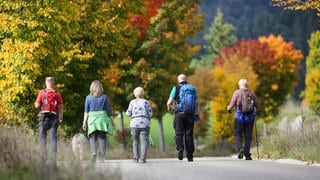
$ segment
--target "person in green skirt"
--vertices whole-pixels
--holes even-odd
[[[106,151],[106,134],[113,135],[113,125],[114,127],[113,119],[113,115],[108,97],[103,93],[104,90],[102,84],[97,79],[91,83],[90,90],[90,94],[86,98],[85,103],[84,114],[84,118],[82,128],[85,132],[87,129],[88,133],[91,151],[91,162],[95,164],[97,156],[97,151],[96,142],[98,141],[99,148],[98,151],[98,157],[100,162],[104,162],[105,155]]]

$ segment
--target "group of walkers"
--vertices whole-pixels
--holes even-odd
[[[179,83],[174,86],[170,92],[167,104],[167,110],[174,114],[173,126],[175,131],[175,141],[178,159],[183,160],[185,154],[188,162],[192,162],[195,149],[194,145],[193,136],[194,123],[198,120],[199,107],[197,101],[197,92],[194,86],[188,83],[187,78],[184,74],[180,74],[177,79]],[[109,99],[105,93],[100,81],[94,80],[90,86],[90,91],[85,100],[82,129],[88,133],[91,152],[91,162],[95,162],[97,157],[103,163],[106,151],[106,134],[113,135],[114,125],[113,115]],[[63,120],[63,102],[60,92],[54,89],[54,77],[47,77],[45,81],[46,88],[39,91],[37,98],[35,102],[35,107],[39,109],[39,135],[41,154],[41,162],[46,164],[47,158],[47,150],[46,145],[47,135],[47,131],[50,131],[50,143],[51,151],[50,162],[56,164],[57,144],[57,132],[58,126]],[[234,92],[231,100],[227,108],[227,113],[232,113],[232,109],[235,108],[234,131],[234,135],[238,152],[238,158],[242,159],[244,155],[246,160],[252,160],[250,150],[254,120],[258,105],[257,99],[254,93],[247,88],[247,79],[240,79],[238,83],[239,89]],[[144,98],[145,94],[143,87],[138,87],[133,90],[135,99],[131,100],[128,106],[126,113],[131,119],[130,124],[132,144],[133,162],[138,163],[146,163],[149,140],[150,122],[153,112],[149,101]],[[241,139],[244,134],[244,147]]]

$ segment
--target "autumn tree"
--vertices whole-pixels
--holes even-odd
[[[259,84],[258,76],[254,70],[253,65],[253,61],[248,57],[244,57],[240,54],[234,53],[236,54],[228,54],[227,57],[223,57],[223,63],[216,64],[212,72],[214,84],[213,88],[217,91],[216,92],[211,103],[211,109],[213,120],[212,128],[213,132],[213,139],[216,140],[220,139],[221,137],[228,138],[232,138],[233,128],[233,115],[228,114],[226,108],[229,103],[234,91],[238,88],[237,85],[238,80],[242,78],[246,78],[250,84],[249,88],[255,91]],[[251,43],[254,44],[253,40]],[[224,56],[224,54],[221,55]]]
[[[299,64],[303,57],[302,52],[293,48],[293,42],[286,42],[281,35],[276,36],[271,34],[267,37],[259,37],[259,42],[267,44],[268,48],[275,53],[272,65],[270,70],[273,72],[271,76],[268,76],[268,80],[270,83],[269,89],[263,94],[259,94],[264,98],[259,101],[263,101],[264,105],[263,108],[264,108],[261,114],[266,122],[273,120],[278,111],[279,107],[284,103],[287,95],[292,95],[294,86],[296,85],[297,79],[297,72],[300,67]]]
[[[130,56],[132,61],[131,64],[136,65],[139,69],[138,73],[134,74],[135,81],[131,82],[129,86],[133,87],[138,85],[144,87],[148,93],[148,97],[152,104],[154,115],[159,125],[159,133],[160,150],[165,151],[164,133],[162,123],[162,117],[166,112],[166,102],[172,86],[176,84],[176,79],[178,74],[183,73],[190,74],[189,66],[192,58],[195,56],[199,48],[191,44],[187,39],[195,36],[202,26],[202,20],[203,16],[198,13],[198,8],[199,0],[186,1],[176,0],[171,1],[165,1],[158,9],[158,14],[150,19],[150,24],[147,30],[145,37],[138,42],[136,47],[131,51]]]
[[[74,34],[74,29],[78,29],[77,18],[79,13],[77,5],[70,1],[61,1],[58,3],[43,1],[35,1],[31,2],[21,1],[2,1],[0,4],[0,17],[1,21],[0,32],[0,55],[1,65],[0,69],[1,73],[0,82],[2,111],[1,109],[1,117],[5,122],[22,123],[27,123],[32,126],[37,123],[36,116],[36,111],[33,105],[38,89],[44,87],[44,77],[49,75],[56,77],[58,83],[56,85],[58,89],[64,87],[65,85],[62,79],[68,79],[72,74],[65,70],[72,62],[72,58],[75,57],[84,61],[91,56],[79,54],[79,46],[72,43],[70,37]]]
[[[320,113],[320,31],[315,31],[317,32],[312,33],[309,42],[309,48],[310,46],[309,54],[307,57],[306,66],[307,64],[306,69],[307,73],[306,76],[306,81],[305,79],[306,85],[305,96],[308,106],[315,112],[319,115]]]
[[[248,71],[252,69],[254,77],[256,74],[257,78],[250,79],[254,82],[249,82],[250,88],[254,90],[258,98],[260,106],[260,110],[258,112],[258,118],[266,122],[272,121],[277,113],[279,108],[285,101],[286,96],[291,93],[296,81],[297,81],[296,72],[299,67],[298,64],[303,57],[302,53],[298,50],[293,49],[291,42],[287,43],[280,35],[278,36],[271,35],[267,37],[260,37],[259,40],[251,40],[247,41],[243,40],[231,47],[224,50],[215,61],[217,67],[224,67],[226,62],[230,62],[230,64],[234,64],[236,66],[225,68],[217,72],[227,71],[227,69],[237,72],[242,72],[243,66],[239,65],[240,60],[244,61],[246,58],[248,62],[245,66],[252,66]],[[211,109],[219,109],[219,105],[223,101],[216,101],[219,103],[215,103],[215,98]],[[213,116],[218,117],[214,120],[217,121],[220,117],[220,116],[213,114]],[[244,73],[242,77],[249,79]],[[241,78],[241,74],[237,76],[237,79]],[[218,86],[218,91],[220,91],[221,86]],[[232,72],[224,73],[232,75]],[[225,88],[222,92],[227,91]],[[236,84],[236,80],[232,83]],[[232,97],[230,96],[228,100]]]
[[[271,3],[275,6],[280,6],[286,8],[286,9],[299,10],[313,9],[317,11],[318,12],[318,16],[320,16],[320,2],[317,0],[307,0],[303,1],[299,0],[271,0]]]
[[[83,111],[84,98],[89,92],[89,86],[92,80],[101,80],[105,85],[106,94],[110,93],[110,88],[105,82],[106,70],[115,62],[123,59],[134,45],[139,34],[129,23],[130,15],[140,12],[139,3],[130,1],[61,1],[57,2],[45,1],[34,1],[30,2],[21,1],[17,2],[1,2],[1,26],[0,30],[1,38],[1,73],[1,103],[6,105],[0,116],[7,121],[12,120],[18,122],[28,122],[32,125],[36,124],[36,111],[33,106],[38,89],[44,88],[44,78],[49,75],[56,78],[56,88],[62,92],[66,108],[64,122],[61,126],[62,135],[69,135],[79,129],[82,119],[81,115]]]

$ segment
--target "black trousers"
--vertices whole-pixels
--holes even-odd
[[[176,149],[179,150],[186,150],[187,156],[192,157],[195,147],[194,149],[193,133],[194,123],[193,114],[186,114],[182,112],[177,112],[175,113],[174,122],[175,137]]]
[[[244,137],[244,155],[246,156],[250,156],[250,149],[252,138],[253,129],[254,123],[239,123],[235,118],[234,125],[234,136],[236,143],[236,147],[238,151],[243,147],[242,143],[243,135]]]

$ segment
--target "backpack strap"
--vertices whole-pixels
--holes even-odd
[[[180,99],[179,95],[181,87],[185,84],[189,84],[185,82],[181,82],[183,83],[178,83],[175,87],[176,89],[175,94],[175,98],[177,105],[180,101]]]
[[[180,100],[179,94],[180,90],[180,89],[182,86],[182,84],[177,84],[175,87],[176,91],[175,89],[175,99],[178,104]]]

